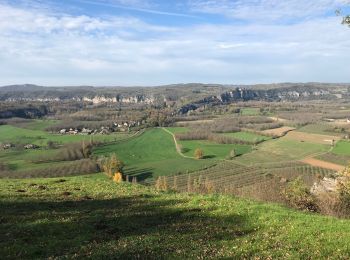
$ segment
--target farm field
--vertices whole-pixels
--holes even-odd
[[[258,141],[259,142],[269,140],[272,138],[270,137],[261,135],[253,133],[247,132],[241,131],[243,132],[229,133],[225,133],[224,135],[228,136],[233,137],[240,140],[252,142]]]
[[[246,116],[255,116],[260,114],[260,109],[258,108],[242,108],[241,111],[241,115]]]
[[[320,160],[313,158],[306,158],[301,161],[308,164],[309,164],[313,166],[320,167],[333,170],[337,172],[344,170],[345,167],[344,166],[329,162]]]
[[[246,166],[235,163],[235,161],[222,161],[216,165],[207,169],[202,170],[187,174],[168,176],[166,178],[168,185],[174,189],[182,192],[190,190],[194,186],[203,185],[206,183],[210,183],[211,188],[220,193],[234,193],[237,189],[265,182],[274,178],[284,178],[291,180],[301,176],[307,184],[311,186],[317,180],[317,176],[325,176],[335,172],[333,171],[335,170],[322,168],[317,166],[312,166],[298,162],[275,163],[268,165]],[[154,179],[146,183],[149,183],[153,185],[156,183]]]
[[[327,135],[315,134],[302,132],[296,131],[291,131],[284,137],[287,139],[294,140],[300,142],[306,142],[322,144],[328,145],[332,145],[332,140],[336,141],[340,140],[340,137],[336,136]]]
[[[108,155],[112,153],[116,153],[120,159],[124,161],[128,167],[126,169],[126,174],[137,176],[141,180],[162,175],[166,175],[178,173],[185,173],[205,168],[216,163],[216,159],[198,160],[183,157],[178,154],[176,150],[174,141],[172,136],[161,128],[157,128],[153,129],[150,129],[140,136],[127,141],[115,144],[99,147],[94,150],[94,154],[98,156],[103,155]]]
[[[327,259],[344,259],[348,258],[350,239],[350,221],[292,210],[275,204],[265,204],[223,195],[202,195],[167,192],[157,192],[151,188],[138,185],[113,183],[102,174],[86,176],[43,179],[15,180],[0,180],[0,199],[1,213],[0,232],[2,236],[0,243],[0,253],[3,259],[86,258],[101,259],[118,258],[129,259],[138,255],[144,258],[217,258],[252,259],[256,258]]]
[[[305,142],[297,142],[293,140],[290,140],[285,137],[281,138],[267,141],[259,145],[255,150],[250,153],[236,158],[236,161],[245,165],[267,164],[275,162],[284,162],[300,160],[312,155],[316,155],[320,153],[326,153],[329,149],[329,145],[320,144]]]
[[[329,162],[340,165],[344,166],[348,166],[350,163],[350,155],[343,155],[335,154],[331,152],[315,157],[318,159],[324,161]]]
[[[16,145],[35,144],[40,147],[37,149],[29,149],[27,150],[20,147],[16,147],[5,150],[0,150],[0,164],[5,163],[8,167],[10,172],[6,172],[5,176],[22,176],[23,172],[37,170],[39,176],[45,175],[44,170],[48,168],[62,168],[62,171],[66,169],[72,163],[65,161],[53,161],[48,162],[42,159],[44,158],[53,157],[61,151],[58,149],[51,149],[46,146],[49,141],[55,142],[61,145],[84,141],[90,141],[92,137],[94,141],[101,141],[112,142],[125,139],[131,136],[131,133],[120,133],[112,134],[107,136],[97,135],[93,137],[80,135],[59,135],[51,134],[43,130],[33,130],[25,128],[16,127],[9,125],[2,125],[0,128],[0,144],[11,143]],[[54,123],[51,121],[38,120],[30,122],[29,124],[33,129],[44,129],[45,122],[49,122]],[[26,128],[28,125],[26,122]],[[39,175],[39,169],[41,173]]]
[[[282,136],[289,132],[293,130],[295,130],[295,128],[291,127],[279,127],[281,128],[270,129],[262,131],[262,132],[266,134],[270,134],[278,136]]]
[[[332,129],[332,125],[333,124],[324,122],[324,123],[313,124],[309,124],[298,129],[299,132],[302,132],[314,134],[329,135],[338,136],[342,136],[342,134],[338,133],[335,132],[330,129]]]

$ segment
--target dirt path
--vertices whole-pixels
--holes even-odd
[[[342,171],[345,167],[341,165],[336,164],[324,161],[313,158],[306,158],[300,161],[310,165],[318,167],[320,167],[337,171]]]
[[[179,145],[174,134],[170,131],[167,129],[163,127],[162,128],[163,130],[168,133],[172,136],[174,141],[177,153],[181,156],[185,158],[194,159],[196,158],[188,156],[187,156],[182,153],[180,149]]]

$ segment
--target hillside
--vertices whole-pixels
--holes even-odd
[[[191,83],[189,84],[179,84],[151,87],[45,87],[27,84],[25,85],[16,85],[0,87],[0,101],[37,101],[41,102],[54,101],[79,101],[90,102],[96,104],[104,103],[147,104],[160,104],[166,102],[177,102],[179,106],[188,105],[191,107],[183,108],[184,112],[195,109],[205,104],[216,104],[221,103],[226,104],[231,102],[256,100],[265,101],[275,101],[288,100],[292,101],[301,100],[312,100],[327,99],[348,98],[348,92],[349,84],[338,84],[302,83],[288,83],[257,85],[232,85],[210,84]]]
[[[323,258],[344,259],[349,256],[350,233],[350,221],[294,211],[274,204],[263,204],[222,195],[200,195],[168,193],[160,193],[143,186],[127,184],[115,184],[101,174],[94,175],[56,179],[0,180],[0,205],[1,209],[0,226],[0,252],[2,259],[75,258],[143,258],[248,258],[319,259]]]

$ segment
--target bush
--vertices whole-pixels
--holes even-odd
[[[101,157],[98,159],[98,163],[100,167],[100,169],[104,171],[106,174],[112,178],[113,178],[115,173],[123,173],[123,169],[125,165],[121,160],[120,161],[116,155],[117,154],[111,154],[110,157]]]
[[[284,197],[286,201],[290,206],[298,209],[310,211],[314,212],[318,211],[318,207],[317,206],[315,197],[312,195],[309,189],[305,184],[301,178],[302,177],[298,177],[298,178],[294,180],[288,184],[283,192]]]
[[[113,181],[117,183],[121,183],[123,179],[122,174],[120,172],[116,172],[118,173],[115,173],[113,177]]]
[[[201,149],[197,148],[194,153],[194,157],[197,159],[203,159],[204,155],[203,151]]]
[[[236,149],[232,149],[229,154],[227,158],[229,160],[231,160],[237,156],[237,154],[235,150]]]
[[[338,193],[340,204],[341,204],[343,208],[348,209],[350,208],[350,167],[347,167],[341,174],[340,178],[339,176],[338,188]]]

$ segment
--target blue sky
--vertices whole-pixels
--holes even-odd
[[[346,14],[349,10],[347,0],[321,0],[315,1],[295,0],[61,0],[0,0],[0,85],[27,83],[55,86],[60,85],[94,85],[98,86],[137,85],[155,85],[193,82],[235,84],[269,83],[276,82],[350,82],[350,28],[340,25],[341,17],[335,16],[335,10],[341,7]]]

